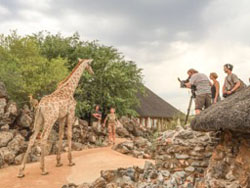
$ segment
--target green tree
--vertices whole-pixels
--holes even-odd
[[[105,112],[111,106],[116,107],[119,115],[136,115],[134,108],[138,103],[136,94],[139,92],[143,92],[142,75],[142,70],[138,68],[134,62],[130,61],[126,61],[119,51],[112,47],[99,44],[97,41],[87,42],[81,40],[79,34],[76,33],[68,37],[64,37],[59,34],[53,35],[47,32],[41,32],[32,36],[34,38],[38,41],[42,55],[49,59],[60,57],[67,59],[70,71],[77,63],[77,58],[89,58],[93,59],[92,67],[96,75],[91,76],[87,74],[83,74],[76,93],[76,98],[78,103],[77,108],[77,112],[79,116],[83,117],[89,114],[89,113],[95,104],[100,104]]]
[[[60,57],[49,59],[41,55],[40,49],[37,40],[28,36],[24,37],[18,36],[16,32],[12,32],[9,36],[0,35],[0,80],[5,83],[9,94],[11,98],[20,104],[28,101],[28,95],[31,94],[38,98],[40,98],[46,94],[52,92],[55,88],[57,83],[65,77],[68,72],[66,65],[67,61]]]

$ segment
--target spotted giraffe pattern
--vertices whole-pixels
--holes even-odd
[[[45,149],[49,135],[54,124],[58,120],[59,122],[59,138],[57,158],[57,167],[62,166],[61,161],[61,153],[62,141],[64,133],[64,127],[66,122],[67,126],[68,146],[68,154],[69,166],[73,166],[71,150],[72,128],[73,123],[75,119],[75,112],[76,102],[73,95],[83,72],[86,68],[90,73],[93,73],[92,68],[89,66],[92,60],[86,59],[79,59],[78,63],[69,76],[59,84],[58,88],[51,94],[43,97],[39,103],[36,111],[34,125],[34,132],[29,142],[27,150],[23,158],[19,172],[18,178],[24,177],[24,171],[27,157],[42,127],[43,130],[39,141],[41,145],[41,165],[42,175],[48,174],[45,168]]]

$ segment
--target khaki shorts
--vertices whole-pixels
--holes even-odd
[[[205,109],[209,107],[211,104],[211,94],[200,94],[202,95],[197,95],[195,101],[195,110],[202,110],[204,106],[205,108]]]
[[[108,126],[108,132],[111,133],[115,134],[115,128],[116,124],[114,123],[109,123]]]

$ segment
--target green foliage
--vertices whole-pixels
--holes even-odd
[[[77,58],[89,58],[93,59],[92,67],[95,73],[94,75],[89,75],[88,73],[84,73],[81,79],[75,95],[77,102],[77,115],[85,118],[93,108],[95,104],[99,104],[104,112],[107,113],[109,106],[115,106],[119,115],[137,115],[133,108],[139,103],[136,94],[139,92],[143,92],[144,88],[142,82],[142,70],[138,68],[134,62],[125,60],[123,56],[113,47],[101,45],[97,41],[85,42],[81,40],[79,34],[76,33],[68,37],[64,37],[60,34],[53,35],[48,32],[41,32],[30,36],[20,37],[14,32],[8,36],[1,36],[0,53],[0,79],[6,83],[9,92],[14,100],[21,102],[26,101],[26,96],[30,93],[40,98],[45,94],[52,92],[58,82],[64,78],[68,71],[73,69],[77,62]]]
[[[182,113],[179,113],[172,117],[172,119],[166,123],[165,122],[165,127],[164,125],[165,129],[162,131],[172,130],[176,129],[176,127],[178,124],[179,122],[181,126],[186,126],[184,125],[185,123],[186,115]],[[190,116],[187,124],[191,123],[190,122],[191,118]]]
[[[126,61],[122,55],[115,48],[107,46],[101,45],[96,41],[90,42],[85,42],[80,40],[80,36],[76,33],[69,37],[64,37],[59,34],[53,35],[49,33],[40,33],[32,36],[38,41],[42,54],[49,59],[60,57],[66,58],[68,61],[68,66],[70,70],[77,64],[77,58],[89,58],[93,59],[92,67],[95,73],[95,75],[83,74],[76,93],[77,105],[77,114],[82,117],[88,116],[90,112],[96,104],[100,105],[105,113],[107,113],[109,107],[112,106],[116,107],[118,115],[137,115],[133,108],[139,103],[136,96],[137,92],[143,92],[142,76],[141,69],[138,69],[135,63],[131,61]]]
[[[49,60],[41,55],[37,42],[33,39],[29,37],[21,37],[14,32],[7,36],[1,35],[0,38],[0,80],[5,83],[9,94],[12,99],[19,103],[25,103],[28,99],[28,95],[31,94],[38,98],[42,97],[42,96],[51,92],[55,89],[57,82],[63,79],[67,75],[68,71],[67,67],[65,66],[66,60],[59,57]]]

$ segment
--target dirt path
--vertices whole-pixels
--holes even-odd
[[[44,176],[40,175],[39,163],[34,163],[26,165],[26,169],[25,172],[26,176],[22,179],[17,179],[18,166],[13,166],[6,168],[0,170],[0,188],[61,188],[63,184],[68,183],[74,183],[79,184],[83,182],[91,182],[100,176],[100,171],[105,170],[116,169],[120,167],[138,166],[143,167],[145,160],[141,159],[137,159],[132,157],[121,154],[113,150],[109,147],[102,148],[90,149],[77,152],[73,152],[74,161],[76,165],[72,167],[68,167],[67,155],[65,152],[62,156],[62,162],[65,165],[59,168],[55,167],[56,159],[54,155],[46,157],[46,165],[50,175]]]

